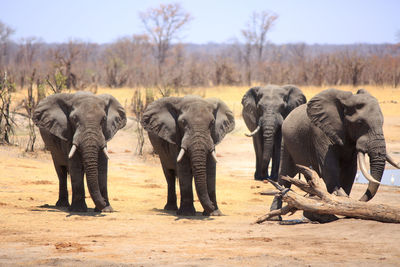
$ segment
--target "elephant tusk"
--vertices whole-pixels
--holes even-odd
[[[107,149],[107,147],[104,147],[103,150],[104,154],[108,161],[109,158],[109,155]]]
[[[68,158],[71,159],[76,151],[77,147],[75,144],[73,144],[69,153]]]
[[[393,166],[399,169],[400,169],[400,163],[396,163],[392,157],[390,155],[386,154],[386,160]]]
[[[380,184],[380,182],[375,179],[372,175],[368,173],[368,171],[366,167],[365,160],[365,156],[362,152],[358,152],[358,155],[357,155],[359,166],[365,178],[370,182]]]
[[[217,163],[218,163],[216,152],[214,149],[211,153],[212,156],[216,164]]]
[[[248,137],[251,137],[255,135],[260,129],[260,125],[258,125],[256,129],[252,132],[249,134],[244,134]]]
[[[177,158],[177,162],[180,162],[182,159],[185,153],[185,151],[182,147],[179,153]]]

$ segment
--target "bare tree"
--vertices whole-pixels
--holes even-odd
[[[0,22],[0,70],[2,74],[6,70],[2,68],[4,68],[8,65],[9,57],[9,48],[10,36],[16,31],[10,27],[2,22],[1,20]]]
[[[16,60],[17,65],[19,65],[19,80],[20,86],[22,89],[25,85],[25,81],[27,73],[31,73],[34,67],[34,64],[36,60],[37,54],[41,44],[39,39],[35,37],[27,37],[29,38],[24,38],[22,39],[20,45],[19,43],[18,50]]]
[[[145,139],[144,138],[144,129],[141,123],[143,116],[145,110],[150,103],[154,101],[154,96],[152,90],[148,88],[146,88],[145,94],[145,99],[143,99],[142,94],[140,89],[136,89],[133,96],[131,105],[133,113],[135,114],[137,127],[137,139],[136,154],[141,155],[143,155],[143,148]]]
[[[11,144],[10,138],[14,131],[14,123],[11,117],[10,110],[11,98],[11,94],[15,89],[14,84],[9,81],[7,77],[7,72],[4,72],[4,76],[0,78],[0,144]]]
[[[272,12],[268,11],[262,11],[260,12],[253,12],[245,28],[241,32],[243,37],[245,41],[244,51],[244,58],[246,65],[246,71],[247,81],[248,85],[251,85],[252,73],[252,62],[253,50],[255,53],[255,55],[257,62],[258,67],[262,61],[264,49],[267,43],[267,34],[271,29],[278,18],[278,15]]]
[[[59,72],[65,76],[65,85],[67,89],[76,88],[77,80],[76,74],[72,72],[72,68],[78,59],[78,56],[82,53],[84,48],[84,44],[80,42],[70,40],[66,45],[58,46],[53,52],[53,56],[57,63],[56,68]]]
[[[140,13],[140,17],[143,23],[145,29],[149,35],[154,47],[154,55],[157,61],[158,77],[158,84],[164,85],[165,83],[163,80],[164,76],[163,69],[165,61],[168,55],[169,49],[170,51],[172,41],[178,39],[184,27],[191,19],[190,14],[184,11],[180,4],[175,3],[166,5],[162,4],[156,8],[151,8],[144,12]]]
[[[36,74],[36,69],[34,69],[31,76],[29,80],[29,85],[27,90],[28,92],[28,96],[24,101],[24,106],[28,115],[29,138],[27,145],[25,149],[26,152],[33,152],[34,150],[34,145],[36,140],[36,136],[35,129],[33,121],[33,116],[34,110],[38,102],[38,98],[36,100],[33,94],[33,86]]]

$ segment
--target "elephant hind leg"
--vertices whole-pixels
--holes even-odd
[[[279,184],[285,186],[286,188],[290,188],[291,184],[285,181],[284,181],[279,177],[284,176],[294,177],[296,174],[296,167],[294,162],[288,151],[283,147],[282,146],[281,159],[281,163],[278,181]],[[281,197],[277,197],[275,196],[272,202],[270,209],[271,211],[274,210],[282,208],[282,201]],[[270,219],[271,221],[282,220],[282,216],[275,216]]]
[[[168,169],[163,166],[163,170],[168,186],[168,191],[167,202],[165,206],[164,205],[164,210],[178,210],[177,204],[176,189],[176,174],[175,170],[169,169]]]
[[[281,157],[281,164],[279,173],[278,182],[281,185],[285,186],[286,188],[290,188],[291,184],[288,182],[284,181],[279,177],[284,176],[288,176],[294,178],[297,173],[295,162],[285,147],[282,148]]]

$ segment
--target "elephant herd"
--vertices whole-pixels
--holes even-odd
[[[368,201],[376,194],[384,169],[386,160],[397,168],[400,168],[386,152],[386,145],[383,133],[383,116],[377,100],[365,90],[361,89],[355,94],[335,89],[329,89],[321,92],[308,101],[300,89],[292,85],[279,86],[269,85],[264,87],[253,87],[246,92],[242,99],[242,115],[246,125],[251,133],[245,135],[252,137],[256,159],[254,179],[261,180],[270,178],[289,188],[278,176],[296,176],[296,164],[310,166],[323,178],[329,192],[341,195],[349,195],[357,172],[357,163],[364,175],[370,182],[366,191],[360,200]],[[168,196],[164,210],[176,210],[178,215],[195,215],[192,182],[194,180],[197,196],[204,210],[203,215],[221,215],[216,198],[216,157],[215,146],[230,132],[235,128],[234,115],[224,102],[214,98],[206,99],[196,96],[166,97],[155,101],[146,108],[141,123],[147,132],[154,150],[159,156],[163,172],[168,183]],[[97,95],[87,92],[78,92],[74,94],[57,94],[49,96],[41,101],[36,108],[33,117],[34,122],[38,126],[46,148],[50,151],[59,181],[59,196],[56,207],[68,207],[69,211],[80,212],[88,211],[85,200],[84,175],[86,174],[87,185],[96,211],[112,212],[107,190],[107,170],[108,162],[107,143],[117,131],[125,126],[127,120],[125,110],[115,98],[108,94]],[[67,178],[68,172],[71,176],[72,194],[72,203],[68,201]],[[181,197],[178,209],[175,182],[178,177]],[[282,204],[279,199],[275,198],[270,209],[278,209]],[[369,156],[370,174],[367,170],[365,155]],[[268,167],[271,160],[272,166],[270,173]]]

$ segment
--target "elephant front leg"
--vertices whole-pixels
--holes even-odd
[[[190,166],[189,160],[184,158],[178,165],[178,176],[180,188],[181,200],[180,206],[177,212],[178,215],[193,216],[197,213],[196,212],[193,202],[193,189],[192,184],[193,176],[191,171]]]
[[[103,153],[99,153],[98,165],[99,167],[98,173],[99,181],[98,179],[100,192],[106,203],[106,207],[101,210],[101,211],[96,208],[95,209],[96,212],[112,212],[114,211],[109,202],[108,192],[107,179],[108,165],[108,161],[107,159]]]
[[[203,211],[203,215],[206,216],[221,216],[223,215],[218,206],[216,198],[216,164],[211,155],[209,155],[207,159],[207,188],[210,200],[213,202],[215,209],[213,212],[209,213]]]
[[[59,207],[69,207],[68,195],[67,184],[67,169],[65,166],[61,166],[55,163],[54,164],[57,174],[59,181],[59,197],[57,203],[56,201],[56,206]]]
[[[86,212],[87,210],[87,206],[85,200],[85,192],[83,179],[84,177],[84,173],[83,166],[79,163],[72,160],[69,163],[69,168],[71,177],[72,191],[72,202],[70,208],[69,206],[69,211],[78,212]]]
[[[163,170],[167,182],[168,188],[167,204],[164,206],[164,210],[178,210],[177,204],[176,189],[176,179],[175,170],[168,169],[164,166],[162,166]]]
[[[262,169],[263,165],[263,145],[261,135],[258,133],[252,137],[253,139],[253,144],[255,152],[256,160],[256,169],[254,175],[254,179],[256,180],[263,181],[267,174],[264,170],[264,173]]]

